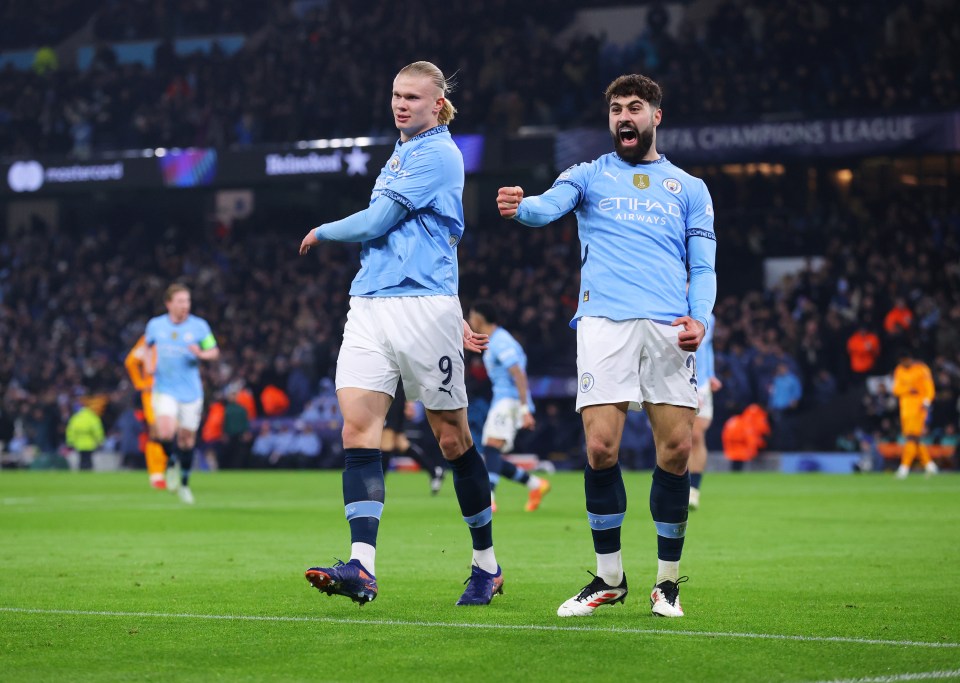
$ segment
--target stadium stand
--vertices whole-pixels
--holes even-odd
[[[956,83],[960,72],[960,47],[950,34],[952,10],[950,2],[924,0],[924,13],[917,14],[913,3],[896,0],[873,2],[694,3],[689,11],[650,10],[643,34],[624,45],[609,42],[570,23],[581,3],[554,0],[508,3],[384,3],[357,15],[347,0],[292,4],[259,0],[235,12],[234,3],[182,0],[173,3],[109,2],[93,16],[95,56],[83,67],[64,56],[58,70],[4,69],[0,85],[0,154],[72,153],[81,156],[95,149],[242,145],[344,136],[392,134],[387,114],[371,104],[370,92],[386,92],[390,67],[371,73],[366,63],[399,68],[415,53],[460,74],[458,131],[504,133],[531,126],[595,125],[601,86],[619,73],[632,71],[656,73],[667,97],[672,123],[771,117],[778,119],[865,112],[952,108],[960,104]],[[62,35],[47,35],[31,4],[15,2],[8,10],[17,40],[0,46],[56,44]],[[245,35],[245,47],[229,54],[217,46],[189,43],[179,51],[174,43],[181,35]],[[421,11],[449,30],[442,33],[395,30]],[[116,40],[155,39],[128,61]],[[54,4],[83,16],[90,3],[62,1]],[[506,26],[494,18],[508,15],[515,19]],[[711,11],[696,14],[692,8],[706,4]]]
[[[134,148],[205,146],[222,149],[350,135],[393,136],[387,112],[372,108],[369,93],[388,91],[390,68],[368,70],[367,62],[400,67],[412,52],[459,72],[456,130],[502,137],[533,128],[548,131],[598,123],[601,86],[621,71],[647,71],[663,82],[669,124],[752,120],[779,121],[848,114],[948,111],[960,107],[957,87],[960,47],[951,37],[950,2],[924,0],[920,22],[904,21],[914,2],[696,2],[649,10],[642,35],[624,44],[581,27],[572,1],[448,3],[432,8],[436,21],[452,29],[443,35],[394,30],[410,12],[425,11],[424,0],[352,13],[346,0],[254,2],[239,16],[230,2],[183,0],[171,3],[59,1],[50,5],[64,20],[55,34],[27,2],[7,3],[0,28],[0,138],[0,156],[16,160],[44,154],[83,156]],[[724,420],[756,402],[767,407],[775,368],[784,364],[802,383],[800,405],[782,412],[770,438],[774,447],[834,447],[836,432],[803,428],[842,402],[856,407],[844,432],[860,427],[887,444],[896,436],[896,404],[851,370],[846,342],[860,323],[880,339],[876,375],[891,372],[900,346],[911,345],[930,363],[937,387],[930,434],[946,445],[956,438],[960,389],[960,268],[960,208],[955,200],[960,164],[944,156],[946,170],[932,179],[891,166],[894,186],[877,185],[864,167],[840,182],[835,167],[739,170],[714,165],[693,170],[707,180],[718,206],[717,368],[725,387],[717,396],[712,442],[717,445]],[[223,347],[223,360],[204,376],[211,395],[243,385],[257,401],[268,385],[282,389],[291,402],[290,419],[309,408],[332,375],[356,256],[350,248],[329,245],[307,260],[292,258],[306,219],[304,212],[258,212],[226,229],[204,218],[205,229],[148,207],[140,206],[7,223],[0,242],[0,414],[16,428],[6,441],[55,451],[76,396],[105,396],[107,426],[117,419],[127,390],[121,358],[160,306],[160,292],[173,278],[193,286],[195,310],[209,320]],[[479,210],[461,245],[461,299],[492,298],[528,352],[531,376],[569,376],[575,360],[575,337],[566,325],[576,306],[580,252],[572,219],[545,230],[518,230]],[[6,52],[42,46],[60,47],[58,65],[23,68],[1,59]],[[768,257],[810,258],[780,280],[764,282],[763,262]],[[563,450],[556,435],[563,421],[530,437],[530,446],[546,453]],[[911,314],[904,329],[886,330],[883,323],[899,298]],[[71,57],[65,45],[89,48],[89,64]],[[509,7],[517,19],[508,27],[492,21]],[[239,35],[235,50],[210,38]],[[561,401],[546,403],[552,416],[569,408]],[[370,186],[348,190],[361,203]],[[830,180],[809,188],[808,173]],[[545,186],[555,169],[530,180]],[[578,441],[579,433],[563,432],[564,441]],[[125,49],[140,44],[133,61]]]

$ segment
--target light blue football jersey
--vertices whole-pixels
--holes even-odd
[[[509,332],[502,327],[498,327],[490,336],[488,349],[483,353],[483,362],[492,385],[492,398],[491,405],[495,404],[498,400],[506,398],[519,399],[519,392],[514,379],[510,372],[510,368],[517,364],[526,373],[527,358],[523,348]],[[527,402],[531,412],[534,412],[534,405],[528,388]]]
[[[209,324],[203,319],[190,314],[181,324],[173,323],[167,314],[151,318],[146,327],[145,338],[147,345],[156,348],[157,362],[153,392],[171,395],[178,402],[187,403],[203,398],[203,391],[199,368],[199,359],[191,353],[187,347],[194,344],[204,349],[216,347],[216,341],[213,337]]]
[[[711,313],[708,327],[704,337],[696,352],[696,367],[698,387],[709,386],[711,377],[715,377],[715,361],[713,343],[715,320],[715,316]]]
[[[377,178],[371,196],[371,204],[382,195],[407,208],[406,216],[383,235],[362,243],[361,268],[351,286],[350,295],[371,297],[391,296],[457,295],[458,290],[458,266],[456,248],[464,232],[462,197],[464,184],[464,165],[462,155],[445,125],[429,129],[405,142],[398,141],[392,154]]]
[[[604,317],[612,320],[647,319],[668,323],[687,314],[706,325],[716,297],[714,210],[711,198],[704,182],[678,168],[661,155],[657,161],[632,164],[611,152],[592,162],[575,165],[559,175],[552,188],[539,197],[523,198],[516,217],[519,222],[533,226],[544,225],[573,210],[577,216],[581,246],[581,284],[578,309],[571,326],[584,316]],[[687,270],[690,274],[690,289],[687,295]]]

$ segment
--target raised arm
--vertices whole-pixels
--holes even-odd
[[[580,200],[580,192],[572,184],[558,184],[539,196],[524,198],[522,188],[518,186],[499,188],[497,199],[498,209],[502,217],[509,219],[515,219],[519,222],[532,227],[539,227],[549,224],[574,209]]]

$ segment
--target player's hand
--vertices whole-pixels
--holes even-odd
[[[311,229],[303,239],[299,249],[299,254],[302,256],[308,253],[311,247],[319,243],[319,241],[314,233],[314,229]]]
[[[187,346],[188,351],[198,358],[201,356],[201,350],[198,344],[191,344]]]
[[[705,336],[705,328],[703,323],[688,316],[683,316],[674,320],[671,324],[673,326],[683,326],[684,329],[680,331],[678,338],[678,342],[681,349],[685,351],[696,351]]]
[[[521,426],[522,429],[530,430],[534,429],[536,425],[534,416],[530,413],[526,413],[522,415]]]
[[[710,383],[710,387],[712,392],[716,392],[723,388],[723,383],[719,379],[715,377],[711,377],[709,381]]]
[[[500,215],[507,219],[511,219],[515,217],[520,203],[524,197],[522,188],[517,185],[512,187],[501,187],[498,191],[497,200],[497,204]]]
[[[489,341],[488,335],[474,332],[465,319],[463,322],[463,344],[465,349],[479,353],[487,349]]]

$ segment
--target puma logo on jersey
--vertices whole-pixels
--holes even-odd
[[[614,175],[604,170],[603,174],[607,176],[613,180],[616,181],[618,180],[620,173],[618,173]]]
[[[441,391],[447,393],[452,397],[452,391],[443,387],[438,387],[438,391]]]

